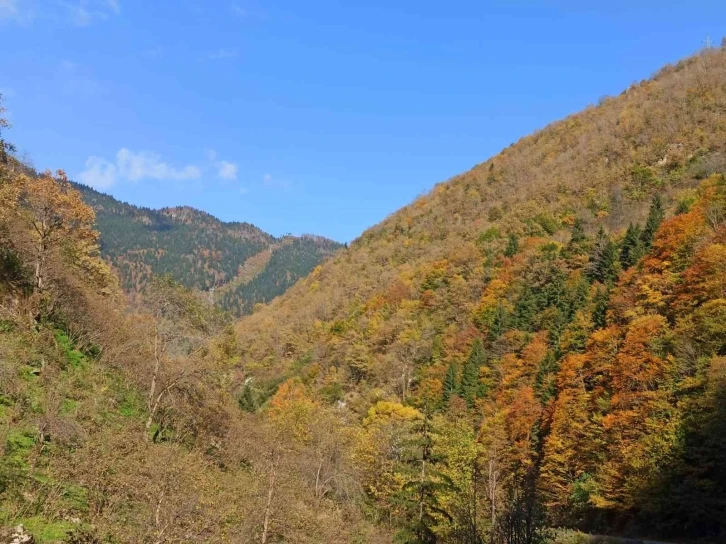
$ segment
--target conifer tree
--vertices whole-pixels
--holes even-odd
[[[616,246],[601,227],[598,233],[588,266],[587,273],[591,280],[598,281],[605,284],[616,281],[618,275],[619,263]]]
[[[513,318],[513,326],[521,331],[530,332],[534,330],[533,323],[538,310],[538,302],[536,294],[528,284],[525,284],[522,292],[516,303]]]
[[[505,250],[504,255],[509,258],[510,258],[517,254],[519,250],[519,240],[516,234],[510,232],[508,239],[508,244]]]
[[[556,383],[552,375],[558,370],[558,366],[556,357],[554,351],[550,349],[546,353],[545,357],[540,364],[535,379],[534,389],[540,401],[544,404],[556,394]]]
[[[458,393],[458,381],[456,365],[452,363],[448,366],[443,385],[443,395],[442,399],[445,406],[448,404],[452,396]]]
[[[610,287],[598,290],[593,300],[594,305],[592,319],[595,329],[601,329],[607,327],[606,313],[608,308],[610,296]]]
[[[496,308],[491,325],[489,329],[489,336],[491,340],[497,339],[507,330],[509,319],[506,308],[500,301]]]
[[[644,250],[647,251],[650,247],[657,231],[664,219],[665,215],[663,207],[663,203],[660,195],[656,194],[653,199],[650,208],[648,217],[644,228],[640,237]]]
[[[467,403],[470,408],[473,407],[475,399],[483,394],[479,377],[481,368],[487,362],[486,354],[481,340],[477,337],[474,341],[468,358],[463,370],[461,382],[459,389],[459,394]]]
[[[582,253],[587,241],[587,236],[584,230],[582,223],[579,218],[576,218],[573,225],[571,237],[564,251],[565,256],[570,255],[574,255]]]
[[[636,264],[639,259],[643,256],[644,252],[643,242],[641,241],[642,231],[639,225],[634,225],[631,223],[627,230],[621,247],[619,260],[623,269],[627,269]]]

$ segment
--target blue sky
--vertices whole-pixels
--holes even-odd
[[[189,204],[224,219],[249,221],[272,233],[317,233],[347,242],[436,184],[477,164],[523,136],[654,73],[661,66],[698,50],[708,34],[717,45],[726,31],[726,4],[723,0],[578,2],[375,0],[362,1],[222,0],[0,0],[0,86],[14,127],[7,136],[37,169],[62,168],[72,177],[132,203],[153,207]]]

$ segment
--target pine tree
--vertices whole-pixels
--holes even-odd
[[[470,408],[473,407],[475,399],[483,394],[479,377],[481,367],[486,363],[487,359],[483,344],[481,340],[477,337],[474,341],[468,358],[463,370],[461,382],[459,389],[459,394],[467,403]]]
[[[582,253],[587,241],[587,237],[581,222],[579,218],[576,218],[572,228],[572,232],[571,237],[564,251],[565,255],[573,255]]]
[[[443,385],[443,395],[442,399],[445,406],[447,406],[452,396],[458,393],[458,381],[456,365],[452,363],[448,366]]]
[[[435,513],[441,512],[439,497],[446,492],[451,492],[452,483],[450,479],[440,472],[437,467],[443,460],[435,451],[434,438],[438,432],[428,414],[413,423],[410,435],[403,441],[401,460],[399,467],[399,476],[405,483],[393,498],[394,503],[400,505],[406,514],[407,528],[397,534],[397,541],[421,544],[434,544],[437,540],[433,530],[436,523]]]
[[[489,336],[491,340],[496,340],[508,329],[509,317],[506,309],[500,301],[496,308],[492,323],[489,329]]]
[[[627,230],[621,247],[619,260],[624,270],[629,268],[637,263],[639,259],[643,256],[644,252],[643,242],[641,240],[642,232],[638,224],[634,225],[631,223]]]
[[[510,258],[517,254],[519,250],[519,240],[516,234],[510,232],[508,239],[508,244],[505,250],[504,255],[509,258]]]
[[[616,246],[601,227],[598,233],[593,250],[590,256],[590,260],[587,269],[587,275],[591,279],[605,284],[616,281],[619,271],[619,265],[618,254]]]
[[[594,325],[596,329],[604,329],[607,325],[606,313],[608,308],[610,296],[610,287],[598,290],[593,300],[594,305],[592,319]]]
[[[657,194],[654,197],[650,207],[649,214],[644,228],[640,237],[644,250],[647,251],[650,247],[657,231],[664,219],[665,214],[661,197]]]
[[[545,357],[540,364],[535,379],[534,389],[540,401],[544,404],[556,394],[556,383],[552,376],[559,369],[554,351],[550,349],[546,353]]]
[[[528,284],[525,284],[522,292],[516,303],[513,318],[513,326],[521,331],[532,332],[534,329],[534,322],[538,309],[538,302],[536,294]]]

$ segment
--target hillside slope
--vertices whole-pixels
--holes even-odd
[[[373,228],[278,299],[237,325],[245,370],[259,384],[245,391],[248,406],[263,405],[271,386],[286,378],[302,384],[309,395],[346,408],[370,439],[364,483],[370,501],[419,541],[476,542],[494,533],[507,542],[507,533],[536,527],[543,515],[553,523],[657,533],[679,532],[714,538],[723,534],[723,522],[716,513],[725,504],[712,492],[724,483],[717,469],[697,471],[696,464],[723,468],[723,444],[706,439],[697,431],[699,417],[718,427],[724,345],[724,174],[726,163],[726,50],[706,50],[599,104],[526,137],[489,160],[437,187]],[[714,279],[709,288],[697,287],[698,270],[708,270]],[[704,505],[678,512],[678,497]],[[453,480],[459,492],[440,491]],[[675,297],[690,301],[671,310]],[[624,450],[630,457],[625,465],[618,457]]]
[[[342,246],[338,243],[322,238],[308,237],[297,239],[294,259],[290,258],[291,248],[251,224],[236,222],[225,223],[206,213],[190,207],[178,207],[155,210],[129,205],[82,185],[74,185],[82,194],[85,201],[94,208],[102,255],[114,268],[120,276],[123,289],[133,297],[144,291],[154,275],[170,274],[188,288],[205,292],[222,288],[231,283],[240,285],[239,277],[249,275],[250,270],[254,270],[258,287],[243,289],[238,285],[225,291],[225,295],[216,299],[223,309],[239,315],[250,313],[256,303],[264,303],[283,293],[289,287]],[[244,267],[247,261],[264,252],[277,256],[260,267]],[[246,284],[254,278],[245,278]]]

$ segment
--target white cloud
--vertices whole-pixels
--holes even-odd
[[[201,169],[195,165],[191,165],[180,168],[175,168],[170,166],[160,158],[157,154],[145,152],[141,152],[135,153],[127,148],[123,148],[117,153],[116,162],[120,175],[130,181],[138,181],[144,179],[169,180],[175,180],[179,181],[197,179],[201,176]]]
[[[78,175],[78,179],[83,183],[98,189],[107,189],[121,180],[132,182],[136,182],[149,179],[161,181],[176,181],[195,180],[201,178],[202,172],[197,165],[189,165],[179,168],[174,167],[163,161],[158,154],[147,152],[135,152],[127,148],[122,148],[117,152],[114,163],[96,155],[89,157],[85,164],[85,170]]]
[[[207,155],[209,160],[217,171],[217,178],[228,181],[233,181],[237,179],[238,171],[239,169],[236,163],[224,160],[218,160],[218,155],[216,151],[212,150],[207,150]]]
[[[208,57],[211,60],[231,59],[238,57],[239,53],[237,49],[233,48],[221,48],[209,54]]]
[[[78,175],[79,181],[96,189],[107,189],[116,184],[118,172],[116,165],[103,158],[95,156],[91,156],[87,160],[85,164],[86,169]]]
[[[237,180],[238,168],[237,164],[231,162],[225,161],[220,161],[217,166],[218,177],[225,180]]]

